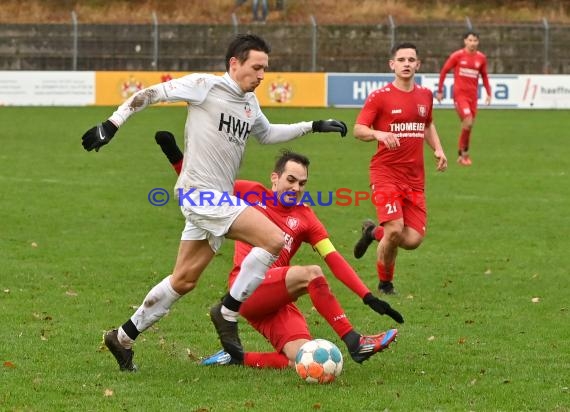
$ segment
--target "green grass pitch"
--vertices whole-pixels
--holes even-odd
[[[426,150],[429,227],[423,246],[413,252],[399,251],[395,280],[399,295],[387,298],[405,317],[397,344],[361,365],[351,362],[341,341],[311,307],[308,297],[299,299],[314,335],[334,341],[346,355],[342,375],[332,385],[314,386],[303,383],[292,370],[276,371],[234,367],[204,368],[196,360],[217,350],[219,343],[207,315],[209,306],[223,294],[232,255],[232,242],[226,242],[219,255],[203,275],[197,289],[177,303],[163,320],[142,335],[135,346],[138,374],[120,373],[111,355],[100,347],[103,332],[126,321],[151,287],[172,270],[184,219],[175,205],[151,207],[146,196],[153,187],[172,188],[176,177],[153,140],[155,130],[167,129],[182,137],[185,108],[157,106],[134,116],[100,153],[86,153],[79,142],[83,131],[110,115],[114,108],[1,108],[0,113],[0,386],[0,411],[314,411],[570,411],[570,242],[568,236],[570,225],[570,117],[566,111],[514,111],[481,110],[472,137],[472,168],[460,168],[455,162],[459,122],[452,110],[435,110],[435,120],[450,162],[448,171],[438,174]],[[375,145],[329,134],[307,136],[285,145],[263,146],[250,141],[240,176],[266,182],[278,149],[288,147],[311,157],[309,191],[342,189],[367,190],[368,162]],[[337,249],[350,261],[372,291],[377,287],[373,252],[356,261],[351,253],[362,219],[375,216],[371,203],[341,207],[315,207]],[[396,325],[390,319],[378,316],[330,275],[331,286],[358,331],[372,334]],[[349,109],[266,109],[266,115],[275,123],[335,117],[346,121],[351,131],[357,111]],[[247,350],[268,350],[270,346],[243,321],[240,334]],[[307,246],[298,255],[296,263],[325,265]]]

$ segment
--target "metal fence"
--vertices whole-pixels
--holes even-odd
[[[386,72],[390,49],[396,42],[411,41],[417,44],[423,63],[422,72],[438,72],[451,51],[463,47],[462,35],[470,27],[481,34],[481,50],[488,56],[489,72],[499,74],[533,74],[541,73],[564,74],[570,73],[570,25],[550,24],[546,19],[526,24],[475,24],[467,17],[463,23],[434,22],[422,24],[399,24],[391,18],[376,25],[319,25],[313,16],[309,16],[306,25],[273,23],[240,25],[235,17],[229,25],[160,24],[155,13],[149,17],[149,24],[124,25],[82,24],[72,12],[69,24],[47,24],[43,25],[9,24],[0,26],[0,70],[149,70],[172,71],[224,71],[225,48],[231,37],[238,32],[254,32],[263,36],[271,43],[273,49],[270,62],[272,71],[337,72]]]

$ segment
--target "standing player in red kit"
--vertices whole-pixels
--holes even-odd
[[[479,42],[479,34],[473,31],[468,31],[464,36],[464,43],[465,47],[452,53],[446,61],[441,70],[440,74],[436,99],[441,102],[443,95],[442,91],[446,75],[450,70],[454,69],[454,77],[453,96],[455,107],[461,121],[461,131],[458,144],[458,164],[465,166],[469,166],[473,163],[468,153],[471,133],[477,110],[478,92],[478,80],[480,75],[487,94],[485,102],[488,106],[491,101],[491,89],[488,77],[486,56],[478,50]]]
[[[366,142],[377,142],[377,149],[371,160],[370,167],[370,180],[373,202],[376,208],[379,227],[371,221],[364,221],[362,228],[362,236],[354,248],[354,254],[356,258],[362,257],[368,247],[375,239],[380,241],[377,248],[377,271],[380,282],[379,291],[388,294],[395,294],[393,282],[395,261],[399,247],[409,250],[417,248],[425,236],[427,217],[424,184],[425,179],[423,145],[425,141],[431,148],[437,161],[437,171],[444,171],[447,166],[447,160],[432,118],[433,95],[431,91],[415,83],[414,76],[420,65],[416,46],[411,43],[402,43],[392,48],[392,57],[389,62],[390,68],[395,74],[395,81],[370,94],[356,120],[354,131],[355,137]]]
[[[345,344],[353,360],[360,363],[377,353],[387,348],[397,335],[397,328],[371,336],[362,335],[355,330],[332,292],[321,268],[317,265],[291,266],[291,260],[302,243],[308,243],[320,254],[333,274],[377,313],[389,316],[400,324],[404,321],[402,316],[387,303],[374,296],[343,257],[334,247],[328,237],[327,231],[310,207],[300,203],[308,178],[309,159],[300,154],[284,151],[277,160],[271,176],[271,190],[257,182],[238,180],[234,185],[235,196],[251,204],[263,213],[285,233],[286,245],[260,285],[240,308],[240,314],[273,345],[275,352],[245,352],[241,358],[222,350],[202,360],[203,365],[242,365],[260,368],[285,368],[294,364],[295,357],[300,347],[311,338],[306,319],[294,303],[302,295],[308,294],[314,306]],[[170,132],[162,131],[156,134],[156,140],[178,174],[184,157],[173,136]],[[236,240],[234,251],[234,266],[229,276],[229,286],[234,282],[240,270],[243,260],[253,246]]]

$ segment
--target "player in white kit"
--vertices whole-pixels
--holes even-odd
[[[348,130],[343,122],[335,120],[323,120],[290,124],[271,124],[262,112],[257,99],[253,92],[263,79],[268,65],[270,47],[259,35],[237,35],[230,44],[226,54],[226,73],[222,76],[197,73],[146,88],[134,94],[115,111],[108,120],[88,130],[82,137],[82,144],[87,151],[96,150],[109,142],[119,128],[133,114],[155,103],[185,101],[188,105],[188,115],[185,127],[185,146],[182,170],[175,187],[186,222],[173,272],[152,288],[134,314],[119,328],[106,332],[104,342],[118,362],[121,371],[135,371],[132,346],[138,335],[162,318],[179,298],[194,289],[202,273],[220,247],[224,237],[246,242],[254,246],[243,262],[236,281],[221,302],[210,309],[210,315],[225,351],[237,359],[243,359],[243,349],[238,335],[237,320],[240,307],[262,281],[284,245],[284,233],[262,213],[234,197],[232,190],[242,159],[247,139],[251,135],[264,144],[284,142],[311,132],[338,132],[344,137]]]

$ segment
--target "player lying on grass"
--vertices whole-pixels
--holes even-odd
[[[242,360],[238,359],[222,350],[202,361],[203,365],[226,364],[239,364],[261,368],[285,368],[293,365],[298,349],[306,342],[312,339],[306,320],[294,302],[302,295],[308,294],[315,308],[345,343],[353,360],[360,364],[376,353],[388,348],[399,332],[393,329],[371,336],[362,335],[355,330],[331,290],[321,268],[317,265],[301,266],[291,266],[290,261],[303,242],[309,243],[323,258],[334,275],[358,296],[373,310],[382,315],[386,314],[400,324],[404,317],[387,303],[374,296],[339,252],[335,250],[322,223],[308,206],[297,203],[301,197],[308,179],[309,160],[305,156],[285,150],[277,160],[271,176],[272,188],[268,189],[258,182],[237,180],[233,189],[236,196],[247,194],[244,200],[253,204],[285,233],[286,245],[260,285],[240,309],[240,314],[273,345],[275,352],[245,352]],[[181,170],[183,156],[176,144],[174,136],[168,132],[158,132],[155,138],[177,172]],[[240,269],[241,262],[251,248],[247,243],[235,241],[234,266],[229,276],[229,286],[233,283]]]

